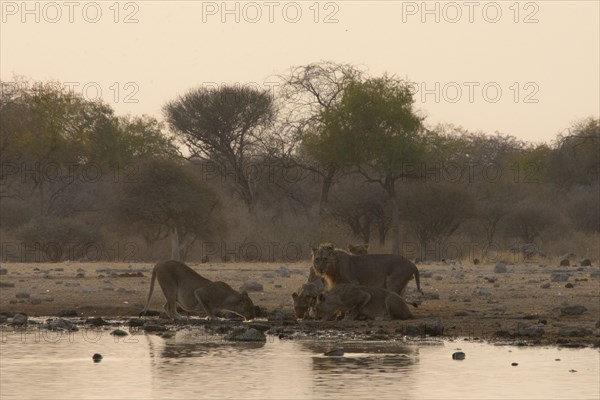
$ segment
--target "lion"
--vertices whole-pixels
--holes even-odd
[[[362,317],[369,319],[399,319],[403,320],[413,318],[413,316],[405,302],[397,293],[381,288],[367,286],[348,284],[338,284],[329,291],[319,295],[314,308],[316,318],[330,320],[336,318],[341,312],[347,316],[351,315],[355,319]]]
[[[200,312],[205,311],[210,321],[214,318],[214,311],[219,310],[229,311],[241,316],[246,320],[254,319],[255,315],[254,304],[246,292],[239,293],[224,282],[218,281],[212,281],[203,277],[184,263],[174,260],[157,263],[154,268],[152,274],[149,295],[145,306],[140,315],[144,315],[148,309],[153,292],[155,279],[157,280],[167,300],[164,309],[169,318],[179,320],[185,318],[177,312],[177,306],[188,312]]]
[[[312,262],[311,275],[325,280],[329,289],[340,283],[349,283],[384,288],[397,293],[401,295],[408,282],[414,276],[418,291],[421,292],[419,272],[415,264],[402,256],[387,254],[371,254],[356,256],[335,248],[333,244],[322,244],[317,248],[312,248]]]
[[[316,299],[325,289],[325,284],[320,278],[304,284],[298,292],[299,293],[294,292],[292,295],[294,306],[294,310],[295,314],[298,319],[306,319],[310,317],[310,311],[314,306]]]
[[[364,255],[368,254],[368,252],[369,244],[355,245],[349,244],[347,249],[350,254],[355,255]]]

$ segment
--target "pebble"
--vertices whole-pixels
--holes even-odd
[[[560,310],[561,314],[566,315],[580,315],[587,311],[586,307],[582,305],[570,305],[572,306],[567,306],[560,308]]]
[[[515,362],[511,363],[511,366],[518,366],[519,364]]]
[[[103,358],[103,356],[101,354],[97,353],[95,353],[92,358],[95,363],[100,362]]]
[[[559,336],[578,337],[585,336],[593,334],[592,333],[592,329],[584,327],[572,326],[562,326],[559,330]]]
[[[457,360],[464,360],[466,356],[467,355],[463,352],[459,351],[452,354],[452,359]]]
[[[18,299],[26,299],[30,298],[30,294],[25,292],[21,292],[19,293],[18,293],[14,296]]]
[[[18,313],[19,314],[15,314],[12,319],[12,324],[17,326],[21,326],[27,324],[28,318],[28,316],[24,314]]]
[[[551,275],[551,281],[554,282],[564,282],[569,280],[569,275],[567,274],[556,273]]]
[[[507,271],[507,267],[506,263],[502,262],[499,262],[494,268],[494,272],[497,273],[506,273]]]
[[[575,286],[571,283],[567,283],[565,286],[565,288],[572,288]]]
[[[541,286],[542,289],[547,289],[551,287],[551,284],[550,283],[546,283],[542,285]]]
[[[111,335],[123,337],[121,336],[127,336],[130,334],[127,331],[119,329],[116,329],[111,332]]]
[[[330,351],[324,353],[325,356],[334,357],[340,357],[344,355],[344,353],[343,349],[339,348],[337,348]]]

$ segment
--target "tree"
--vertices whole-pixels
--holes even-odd
[[[422,119],[413,109],[414,101],[409,84],[392,76],[385,76],[363,81],[353,81],[348,84],[340,101],[322,113],[323,125],[315,128],[304,137],[304,143],[312,157],[324,165],[330,163],[340,166],[355,166],[360,174],[369,182],[379,184],[389,196],[392,206],[392,252],[399,254],[399,212],[396,194],[396,182],[405,175],[406,164],[421,162],[424,154],[424,146],[422,138]]]
[[[407,189],[403,196],[404,203],[403,212],[403,217],[419,241],[421,252],[425,251],[429,243],[440,244],[453,234],[460,226],[462,222],[472,215],[473,201],[470,195],[462,185],[450,183],[438,183],[428,184],[418,183]]]
[[[340,101],[347,85],[353,81],[362,79],[363,71],[357,67],[347,64],[324,61],[317,63],[312,63],[305,66],[293,67],[289,73],[279,77],[283,83],[277,99],[277,103],[280,119],[277,129],[272,130],[266,145],[269,154],[280,161],[284,169],[286,165],[298,166],[320,176],[321,180],[321,190],[319,202],[319,210],[322,215],[327,205],[331,188],[335,180],[340,174],[341,170],[339,166],[333,163],[322,163],[308,156],[302,144],[303,137],[308,132],[323,124],[322,116],[324,111],[330,108]]]
[[[142,233],[147,242],[152,242],[172,237],[172,259],[178,260],[182,251],[184,252],[198,239],[210,239],[223,233],[225,227],[220,211],[220,201],[212,191],[200,184],[189,171],[182,166],[168,160],[152,159],[141,164],[139,170],[139,176],[129,182],[121,182],[121,192],[114,205],[120,219]]]
[[[255,204],[255,196],[246,169],[260,149],[260,140],[265,130],[272,122],[275,114],[272,96],[266,92],[247,87],[223,86],[217,89],[200,88],[191,90],[177,99],[167,103],[163,108],[166,119],[170,127],[190,152],[190,156],[213,161],[220,167],[222,175],[231,173],[235,176],[233,184],[237,192],[251,212]]]
[[[510,236],[521,239],[525,243],[534,243],[535,239],[539,237],[548,225],[556,224],[558,217],[552,208],[546,204],[542,204],[529,200],[525,200],[515,206],[506,219],[506,233]]]

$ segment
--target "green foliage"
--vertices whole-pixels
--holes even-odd
[[[422,120],[413,110],[413,100],[409,85],[392,77],[385,76],[362,81],[354,81],[349,83],[339,103],[323,111],[322,118],[322,125],[315,126],[305,135],[304,144],[310,156],[323,164],[332,164],[343,167],[368,164],[380,170],[389,172],[402,170],[404,163],[418,162],[424,153],[424,147],[419,138]]]

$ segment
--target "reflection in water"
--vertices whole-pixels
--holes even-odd
[[[352,342],[311,340],[301,341],[281,341],[272,337],[265,343],[233,343],[223,341],[221,336],[207,336],[202,329],[178,331],[174,338],[164,339],[155,335],[137,334],[124,339],[112,337],[105,330],[101,335],[81,337],[81,332],[60,338],[27,338],[17,335],[3,334],[0,344],[0,395],[1,399],[52,398],[76,399],[107,398],[261,398],[398,398],[416,399],[421,398],[598,398],[600,387],[597,377],[600,371],[598,350],[592,349],[521,348],[460,341],[432,345],[406,342]],[[468,355],[464,361],[453,361],[450,354],[459,347]],[[335,348],[343,348],[344,356],[328,357],[323,354]],[[90,356],[97,352],[105,356],[102,362],[94,364]],[[518,362],[518,367],[511,366],[511,362]]]

